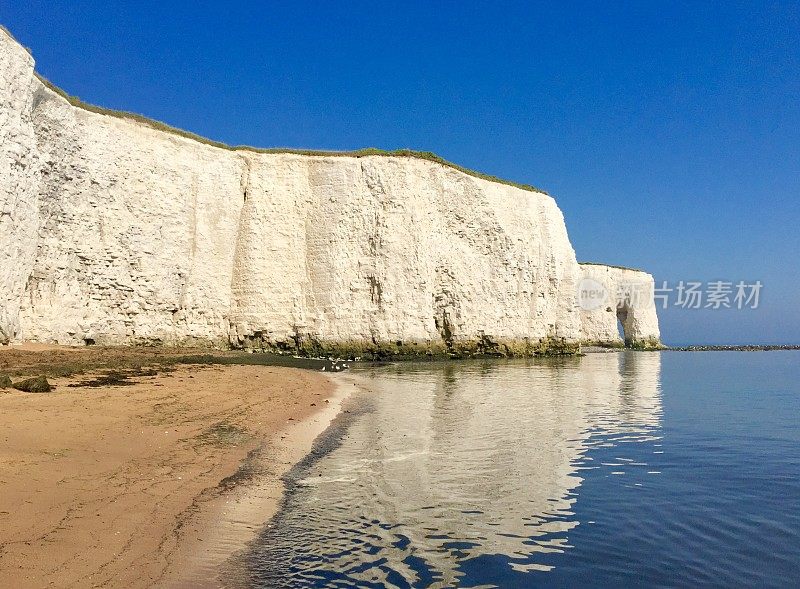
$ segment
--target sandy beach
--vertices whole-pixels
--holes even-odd
[[[334,380],[323,373],[288,367],[256,365],[179,364],[154,367],[155,361],[186,352],[35,347],[0,350],[0,373],[12,374],[15,382],[27,375],[68,373],[79,368],[84,373],[48,378],[55,388],[51,393],[27,393],[11,389],[0,390],[0,587],[89,587],[216,586],[215,569],[248,541],[279,507],[282,489],[281,476],[308,452],[314,439],[337,413],[341,397]],[[136,368],[118,368],[120,358],[130,365],[133,357]],[[111,374],[102,365],[117,366]]]

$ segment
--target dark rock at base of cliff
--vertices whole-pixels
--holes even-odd
[[[519,357],[575,355],[580,352],[580,344],[552,336],[540,338],[496,339],[483,334],[474,338],[461,338],[449,337],[438,340],[404,341],[358,340],[322,340],[312,336],[299,334],[290,341],[273,341],[257,333],[253,336],[240,337],[233,347],[247,350],[279,355],[283,354],[306,358],[322,358],[359,361],[377,361],[467,359],[502,357],[508,358]]]
[[[12,382],[9,376],[4,374],[0,374],[0,388],[8,388],[12,386]]]

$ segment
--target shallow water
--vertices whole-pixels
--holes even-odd
[[[340,437],[327,453],[293,470],[285,508],[260,537],[247,558],[249,585],[260,587],[345,587],[734,586],[785,587],[800,584],[800,352],[673,352],[647,353],[621,352],[558,360],[404,364],[355,372],[372,392],[356,396]]]

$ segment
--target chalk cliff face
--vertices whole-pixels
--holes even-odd
[[[147,343],[228,345],[313,353],[342,352],[353,355],[376,353],[493,352],[517,354],[574,350],[578,343],[599,334],[618,339],[615,330],[584,332],[589,322],[576,303],[576,286],[581,274],[557,203],[547,195],[477,178],[436,162],[410,157],[311,156],[225,149],[157,129],[134,120],[78,109],[33,76],[33,58],[4,32],[0,32],[0,261],[0,340],[122,344]]]
[[[594,264],[579,264],[581,279],[578,283],[578,294],[584,343],[595,343],[603,345],[624,345],[619,335],[617,323],[621,324],[624,334],[624,344],[631,347],[654,349],[660,347],[660,335],[654,297],[654,278],[649,274],[638,270]],[[587,289],[596,289],[599,298],[580,296]]]
[[[38,154],[32,121],[33,98],[38,82],[33,73],[33,59],[24,48],[11,40],[4,32],[0,30],[0,342],[15,338],[20,335],[19,308],[24,295],[27,279],[31,272],[36,254],[37,233],[40,222],[38,200],[40,178]]]

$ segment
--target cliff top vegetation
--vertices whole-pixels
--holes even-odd
[[[408,149],[386,150],[372,147],[349,151],[317,150],[278,147],[272,148],[261,148],[243,145],[232,146],[225,143],[213,140],[202,136],[132,112],[113,110],[87,103],[76,96],[71,95],[36,72],[37,78],[48,88],[66,99],[71,105],[84,110],[104,115],[127,119],[146,125],[154,129],[187,138],[208,145],[227,150],[274,154],[293,154],[311,156],[341,156],[354,157],[379,156],[410,157],[430,161],[459,171],[468,175],[489,181],[512,186],[523,190],[548,194],[547,192],[531,185],[508,180],[466,168],[446,160],[433,152]]]

